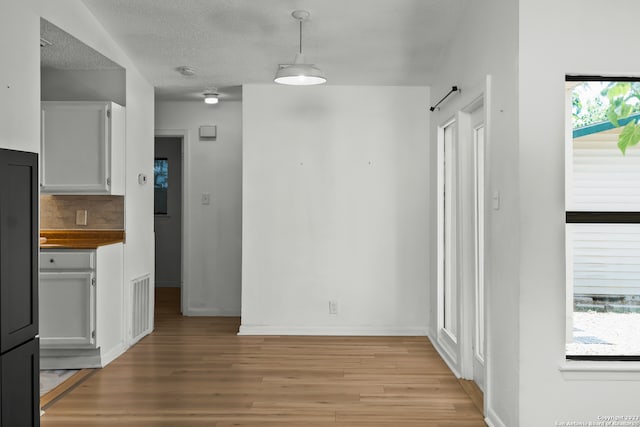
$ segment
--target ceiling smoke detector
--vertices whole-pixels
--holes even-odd
[[[180,73],[181,75],[189,77],[190,76],[194,76],[195,74],[195,69],[189,66],[180,66],[176,68],[176,71]]]

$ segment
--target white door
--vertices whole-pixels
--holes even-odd
[[[457,255],[458,249],[457,237],[458,233],[457,220],[458,181],[457,123],[454,119],[439,127],[438,136],[438,270],[438,315],[437,338],[439,344],[454,364],[459,358],[459,344],[458,340],[459,332],[459,295],[458,259]]]
[[[484,108],[479,108],[471,114],[471,129],[472,133],[474,170],[473,178],[474,218],[474,251],[475,255],[474,266],[474,282],[473,303],[474,307],[473,328],[473,379],[480,388],[484,391],[485,367],[484,363],[485,357],[485,297],[484,274],[485,258],[484,253],[485,231],[484,223],[485,219],[485,138],[486,132],[484,120]]]

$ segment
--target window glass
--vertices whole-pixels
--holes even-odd
[[[570,256],[567,262],[570,273],[572,291],[572,323],[566,351],[568,355],[605,355],[640,356],[640,224],[567,224],[567,245]]]
[[[566,146],[566,200],[567,336],[566,353],[568,358],[601,359],[624,359],[640,357],[640,151],[639,147],[640,135],[640,84],[631,79],[575,78],[567,77],[567,90],[571,117]]]
[[[154,162],[154,214],[160,215],[164,215],[168,214],[167,194],[168,192],[168,158],[156,158]]]

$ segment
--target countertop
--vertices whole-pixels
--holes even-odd
[[[116,243],[124,243],[125,239],[125,230],[40,230],[40,249],[60,248],[75,249],[95,249],[99,247]]]

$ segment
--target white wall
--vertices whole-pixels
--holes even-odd
[[[0,57],[2,61],[0,68],[0,148],[5,148],[40,153],[40,77],[39,18],[34,1],[7,1],[3,0],[1,5],[0,22]]]
[[[429,215],[426,189],[429,169],[428,136],[428,89],[424,87],[348,87],[344,86],[286,87],[275,85],[246,85],[243,89],[243,217],[242,334],[425,334],[427,326],[427,226]],[[338,301],[338,315],[329,315],[329,300]]]
[[[184,269],[184,284],[186,288],[187,306],[185,311],[187,315],[240,315],[242,232],[242,104],[238,102],[227,102],[223,101],[216,105],[207,105],[202,102],[160,102],[156,103],[155,126],[156,130],[166,134],[176,130],[188,133],[185,149],[183,170],[185,179],[183,183],[185,204],[183,216],[186,225]],[[217,139],[213,141],[200,141],[198,128],[203,125],[217,125]],[[201,193],[210,193],[211,205],[201,205]]]
[[[124,248],[124,274],[125,296],[129,291],[129,284],[132,279],[150,273],[153,280],[154,264],[153,207],[153,185],[139,185],[137,179],[139,172],[153,177],[153,130],[154,98],[153,87],[143,78],[127,55],[114,41],[101,25],[82,3],[74,0],[62,0],[54,2],[43,0],[39,3],[41,16],[126,69],[126,186],[125,209],[126,240]],[[39,38],[39,27],[31,37]],[[39,99],[32,108],[39,110]],[[130,303],[126,299],[125,308]]]
[[[470,103],[485,90],[486,75],[491,75],[491,91],[485,95],[490,105],[485,105],[488,114],[487,131],[487,205],[486,242],[487,248],[485,281],[487,305],[486,315],[487,375],[485,387],[486,415],[491,426],[518,426],[518,380],[519,258],[518,251],[519,231],[518,210],[519,204],[517,122],[518,117],[517,70],[517,2],[509,0],[489,0],[481,2],[470,2],[458,25],[458,31],[447,50],[431,89],[433,104],[457,84],[463,93],[453,95],[441,105],[441,110],[431,114],[430,175],[430,211],[436,213],[436,128]],[[430,335],[435,341],[437,320],[436,255],[436,217],[434,213],[429,222],[430,262],[431,268],[429,278],[430,288]],[[500,210],[491,210],[491,194],[497,190],[500,194]],[[471,246],[474,241],[470,240],[464,243]]]
[[[566,73],[630,75],[640,76],[640,62],[626,41],[637,39],[637,29],[632,25],[627,25],[626,18],[640,15],[640,4],[634,0],[620,0],[613,3],[599,0],[569,0],[561,2],[550,0],[520,0],[520,133],[520,182],[521,204],[520,222],[521,236],[521,299],[520,350],[521,364],[520,387],[520,427],[552,426],[557,421],[597,421],[597,416],[618,415],[638,415],[640,386],[637,363],[622,363],[628,367],[633,365],[637,371],[622,373],[628,381],[612,380],[613,376],[594,373],[581,375],[582,380],[570,379],[559,370],[564,358],[565,326],[564,185],[564,77]]]
[[[41,75],[41,101],[111,101],[126,107],[126,73],[124,69],[95,70],[64,70],[44,68]]]

